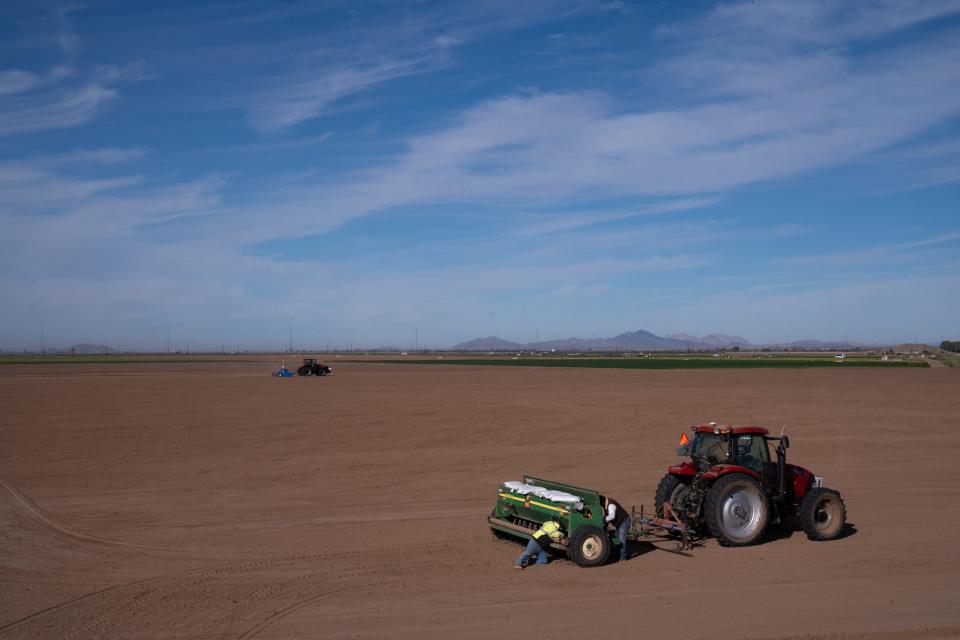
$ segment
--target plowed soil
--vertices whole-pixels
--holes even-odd
[[[960,637],[960,422],[960,370],[698,370],[652,371],[341,364],[330,378],[271,379],[272,362],[229,364],[5,365],[0,374],[0,638],[532,638],[704,638],[940,639]],[[630,561],[584,570],[563,559],[520,572],[510,569],[522,546],[493,540],[485,525],[499,482],[533,474],[599,489],[628,505],[650,504],[658,481],[675,457],[677,439],[688,424],[711,421],[786,427],[792,441],[789,460],[808,467],[844,494],[851,528],[840,541],[813,542],[797,531],[772,532],[760,546],[728,550],[707,539],[687,557],[672,553],[669,540],[635,545]]]

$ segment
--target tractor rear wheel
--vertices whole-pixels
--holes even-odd
[[[688,484],[682,481],[680,477],[670,473],[663,477],[658,485],[655,496],[655,512],[657,517],[663,517],[663,504],[668,501],[674,509],[679,508],[681,500],[686,496],[690,488]]]
[[[704,511],[706,523],[711,535],[723,546],[746,546],[757,543],[765,531],[769,518],[769,507],[766,495],[757,481],[748,475],[740,473],[732,473],[717,480],[707,494],[704,504]]]
[[[586,525],[576,529],[570,539],[568,552],[571,559],[581,567],[593,567],[605,564],[608,558],[612,545],[611,541],[606,532],[599,528],[591,525]]]
[[[310,368],[307,366],[302,366],[297,369],[297,372],[298,376],[309,376],[310,374]]]
[[[833,489],[821,488],[813,488],[805,495],[801,503],[800,512],[801,526],[810,540],[818,541],[833,540],[840,536],[845,526],[846,520],[845,505],[839,493]]]

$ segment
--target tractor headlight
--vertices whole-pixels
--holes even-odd
[[[814,487],[817,488],[821,488],[823,485],[823,477],[821,476],[814,476]]]

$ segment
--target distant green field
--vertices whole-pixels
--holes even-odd
[[[735,358],[713,358],[709,356],[669,356],[649,358],[559,358],[555,357],[535,358],[468,358],[394,359],[364,360],[370,362],[390,364],[424,364],[561,367],[644,369],[732,368],[811,368],[815,367],[854,368],[928,367],[926,362],[883,362],[877,357],[849,358],[842,362],[836,362],[832,356],[800,356],[788,355],[783,357]]]

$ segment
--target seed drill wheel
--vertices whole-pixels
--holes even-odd
[[[571,537],[568,550],[571,559],[577,564],[584,567],[591,567],[603,565],[607,561],[612,545],[610,538],[602,529],[591,525],[587,525],[576,529]]]
[[[816,488],[810,490],[803,498],[800,509],[801,526],[809,539],[817,541],[833,540],[839,537],[843,530],[846,522],[845,505],[838,491],[825,488]]]
[[[715,537],[722,546],[746,546],[757,543],[764,532],[769,519],[769,508],[766,496],[756,480],[744,474],[735,473],[722,477],[714,483],[706,497],[704,507],[706,523],[711,535]]]

